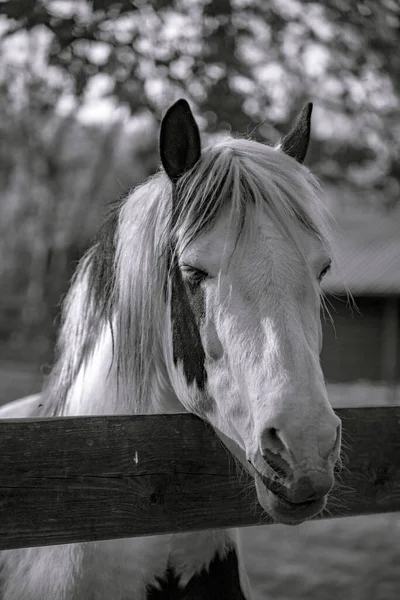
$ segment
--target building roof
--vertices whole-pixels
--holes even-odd
[[[400,209],[389,216],[364,216],[359,213],[354,215],[344,223],[334,224],[334,249],[337,255],[332,270],[324,279],[323,288],[326,292],[339,293],[345,293],[347,287],[353,295],[400,295]]]

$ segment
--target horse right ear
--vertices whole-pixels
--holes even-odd
[[[161,124],[160,139],[160,155],[162,164],[167,174],[172,182],[176,182],[185,172],[192,168],[199,159],[201,154],[201,143],[199,130],[188,103],[185,99],[180,99],[169,108],[164,117]]]
[[[313,105],[310,101],[303,108],[298,116],[295,124],[289,133],[285,136],[283,138],[277,147],[279,149],[296,160],[300,163],[304,162],[307,153],[310,137],[311,117]]]

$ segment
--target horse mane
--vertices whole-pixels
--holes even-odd
[[[79,264],[63,306],[61,328],[57,346],[57,359],[45,387],[42,415],[62,415],[68,392],[81,366],[90,356],[100,335],[109,326],[113,336],[113,359],[117,372],[119,393],[134,396],[134,406],[126,399],[131,411],[138,413],[157,400],[152,397],[156,376],[164,386],[169,384],[164,362],[161,332],[165,326],[165,292],[171,258],[170,250],[179,251],[214,223],[224,205],[230,205],[232,215],[240,215],[240,233],[246,229],[248,206],[254,206],[256,211],[266,210],[283,233],[292,239],[301,253],[296,231],[299,222],[332,253],[327,214],[319,184],[307,168],[278,150],[248,139],[228,138],[203,150],[199,162],[180,179],[174,192],[171,182],[162,170],[137,187],[122,201],[115,205],[92,245]]]

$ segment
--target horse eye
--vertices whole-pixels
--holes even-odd
[[[208,273],[201,269],[192,266],[186,265],[182,265],[181,269],[184,280],[190,284],[196,286],[201,284],[208,277]]]
[[[321,282],[324,276],[328,273],[331,268],[331,263],[329,263],[329,264],[325,266],[323,270],[321,272],[318,278],[319,281]]]

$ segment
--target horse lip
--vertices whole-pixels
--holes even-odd
[[[297,502],[291,501],[281,496],[278,497],[279,501],[279,502],[283,503],[286,507],[296,510],[297,509],[305,508],[309,506],[315,505],[321,502],[324,498],[324,496],[323,496],[300,502]]]
[[[287,507],[294,509],[299,509],[307,507],[320,502],[325,498],[325,496],[315,497],[307,500],[297,501],[294,499],[288,499],[288,491],[285,485],[280,481],[273,480],[257,472],[257,474],[269,492],[276,496],[280,502],[281,502]]]
[[[284,496],[284,484],[279,480],[273,480],[266,476],[261,474],[262,473],[257,472],[257,474],[267,489],[279,497]]]

